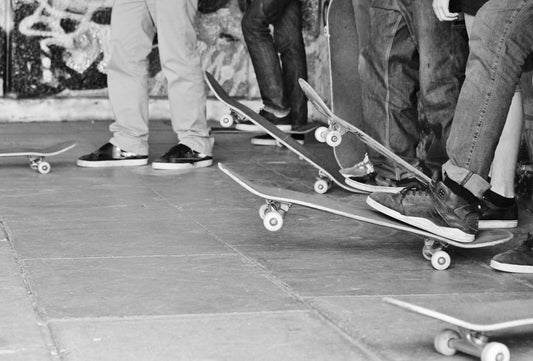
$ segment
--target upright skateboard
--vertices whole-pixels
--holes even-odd
[[[325,33],[328,40],[330,75],[330,85],[332,108],[334,112],[356,126],[361,127],[363,114],[362,110],[361,87],[358,71],[360,44],[365,38],[369,31],[368,16],[369,0],[330,0],[327,9]],[[365,145],[355,136],[347,135],[342,143],[333,149],[335,156],[341,168],[349,168],[362,161],[366,151]]]
[[[461,248],[478,248],[491,246],[509,241],[514,237],[510,232],[503,230],[488,230],[479,232],[474,242],[468,243],[461,243],[451,239],[445,238],[405,224],[364,207],[337,201],[322,195],[310,194],[273,187],[256,184],[219,162],[219,168],[239,185],[248,191],[266,200],[259,210],[259,214],[263,220],[265,228],[270,231],[277,231],[282,228],[285,217],[291,206],[295,204],[331,213],[364,222],[408,232],[424,237],[425,241],[422,253],[425,259],[430,260],[433,267],[438,270],[447,269],[451,263],[451,257],[445,250],[449,245]]]
[[[257,125],[283,145],[313,166],[318,170],[318,175],[315,183],[314,188],[317,193],[325,193],[332,187],[333,183],[346,190],[357,193],[361,192],[346,185],[344,177],[340,174],[338,165],[328,162],[326,157],[300,144],[288,134],[283,132],[270,122],[246,106],[240,103],[228,95],[217,81],[213,77],[210,73],[206,72],[205,77],[207,83],[212,91],[219,100],[241,117],[248,119]]]
[[[75,147],[78,143],[71,141],[57,144],[44,148],[23,147],[6,149],[0,149],[0,157],[19,157],[23,156],[27,157],[31,168],[42,174],[48,174],[51,170],[51,166],[49,162],[45,161],[45,157],[51,157],[65,152]]]
[[[336,115],[324,102],[312,87],[304,80],[300,78],[299,82],[302,89],[313,105],[328,119],[329,127],[319,127],[315,132],[317,139],[325,142],[332,147],[336,147],[344,141],[345,134],[354,134],[358,139],[369,147],[398,164],[410,172],[421,182],[428,185],[432,180],[428,176],[374,139],[357,127]]]
[[[480,320],[472,322],[459,318],[462,317],[467,317],[475,321],[475,312],[461,312],[455,308],[452,314],[448,314],[430,309],[410,303],[391,298],[384,298],[383,300],[388,303],[414,313],[444,322],[456,327],[456,329],[445,329],[436,335],[434,342],[435,350],[443,355],[452,356],[458,351],[474,356],[480,357],[481,361],[510,361],[510,352],[506,345],[498,342],[489,342],[488,334],[493,336],[502,335],[515,329],[524,329],[528,328],[530,333],[533,329],[533,322],[533,310],[530,310],[531,317],[525,318],[508,318],[502,310],[493,309],[488,312],[484,312]]]

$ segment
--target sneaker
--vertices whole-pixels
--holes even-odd
[[[203,167],[207,167],[212,165],[212,157],[197,152],[191,149],[187,146],[183,144],[178,144],[169,149],[165,154],[151,164],[154,169],[163,169],[167,170],[184,169]]]
[[[407,188],[395,194],[387,193],[373,193],[367,197],[367,204],[371,207],[398,220],[443,237],[466,243],[474,241],[478,229],[479,205],[470,203],[452,192],[444,183],[439,182],[435,185],[431,185],[426,188]]]
[[[527,239],[520,246],[502,253],[498,254],[492,258],[490,265],[492,268],[500,271],[516,273],[533,273],[533,237],[529,233]]]
[[[110,143],[107,143],[95,151],[89,154],[81,156],[77,161],[77,165],[81,167],[104,167],[127,166],[140,166],[148,164],[148,155],[139,155],[125,151]]]
[[[351,167],[345,168],[340,169],[339,171],[344,177],[349,178],[353,177],[358,178],[364,177],[372,173],[374,173],[374,169],[373,165],[366,153],[363,160]]]
[[[512,228],[516,228],[518,225],[518,206],[516,200],[510,207],[500,207],[495,205],[491,202],[489,200],[485,199],[481,206],[481,213],[479,219],[479,229]]]
[[[393,193],[397,193],[404,189],[404,186],[386,185],[381,185],[376,182],[376,173],[372,173],[363,177],[349,177],[345,178],[345,183],[354,189],[368,193],[380,192]],[[418,186],[421,184],[416,181],[416,185]]]
[[[283,117],[279,117],[263,109],[262,108],[258,114],[262,116],[278,127],[281,131],[287,132],[292,129],[290,113]],[[245,120],[235,125],[235,128],[238,130],[250,132],[264,132],[263,128],[249,120]]]
[[[280,142],[268,134],[265,134],[261,135],[255,136],[251,138],[251,144],[256,145],[262,145],[273,146],[280,145]],[[304,138],[303,134],[292,134],[291,137],[296,140],[299,144],[303,145],[304,143]]]

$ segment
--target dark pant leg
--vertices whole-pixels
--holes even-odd
[[[277,50],[269,27],[283,12],[285,8],[292,0],[253,0],[247,9],[242,20],[242,29],[244,37],[252,62],[259,86],[262,99],[265,107],[275,111],[286,111],[290,108],[285,93],[283,81],[283,75]]]
[[[280,56],[281,61],[284,87],[284,92],[291,110],[291,114],[293,125],[298,126],[307,124],[308,116],[307,99],[298,82],[299,77],[307,81],[307,65],[305,49],[302,32],[301,3],[299,0],[292,0],[285,6],[284,10],[273,23],[274,27],[274,41],[275,47]],[[265,7],[265,12],[270,13],[269,9]],[[276,3],[274,0],[269,3]]]

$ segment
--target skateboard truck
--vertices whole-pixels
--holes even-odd
[[[262,205],[259,209],[259,214],[261,218],[266,229],[273,232],[278,231],[282,228],[284,222],[284,218],[286,214],[292,205],[291,203],[281,202],[270,200],[267,199],[265,204]]]
[[[330,177],[327,176],[324,172],[320,171],[318,171],[318,175],[316,180],[314,184],[314,190],[315,192],[320,194],[324,194],[333,187],[333,182]]]
[[[238,115],[235,111],[231,110],[229,114],[224,114],[219,120],[220,125],[224,128],[228,128],[232,126],[234,123],[238,123],[242,121],[243,119],[242,117]]]
[[[40,157],[28,156],[28,158],[30,165],[31,169],[36,170],[41,174],[48,174],[51,170],[51,166],[49,162],[45,161],[44,162],[44,157]]]
[[[424,239],[424,245],[422,251],[423,257],[427,260],[431,262],[433,268],[437,270],[444,270],[448,268],[451,264],[451,258],[448,252],[444,251],[448,246],[448,245],[438,241],[431,239]]]
[[[322,143],[326,143],[332,147],[336,147],[341,144],[342,140],[342,135],[347,132],[336,124],[334,122],[332,119],[329,119],[330,126],[328,127],[323,126],[316,129],[315,132],[315,137],[318,141]]]
[[[489,342],[488,337],[479,332],[458,327],[458,331],[451,329],[445,329],[438,333],[434,340],[434,346],[437,352],[443,355],[453,356],[458,350],[466,354],[479,357],[481,361],[510,361],[510,351],[504,344],[497,342]]]

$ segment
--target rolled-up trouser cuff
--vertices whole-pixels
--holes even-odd
[[[453,165],[449,160],[442,167],[442,168],[447,177],[460,185],[465,188],[478,198],[482,198],[484,193],[490,188],[490,184],[485,179],[469,170],[464,168]]]

